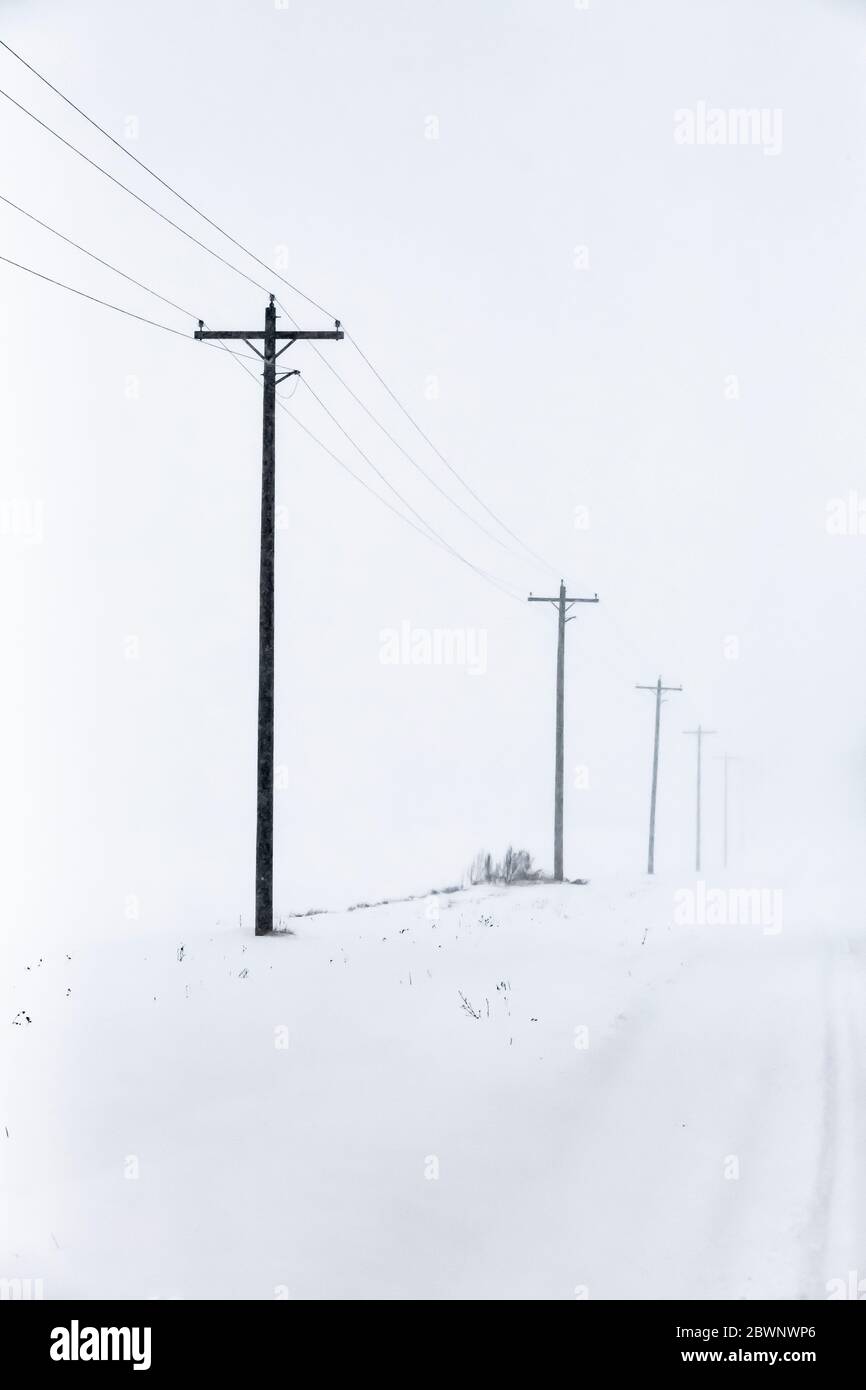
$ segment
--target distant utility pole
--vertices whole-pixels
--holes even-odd
[[[691,736],[696,736],[697,742],[697,772],[696,795],[696,869],[699,873],[701,869],[701,778],[702,756],[702,738],[713,734],[717,731],[704,729],[699,724],[696,730],[684,731]]]
[[[333,331],[277,331],[274,298],[272,294],[265,312],[265,331],[243,330],[206,331],[201,320],[194,336],[197,340],[242,339],[263,361],[263,420],[259,627],[256,866],[255,875],[255,935],[264,935],[273,931],[273,773],[274,751],[274,581],[275,559],[275,435],[276,385],[297,372],[276,373],[276,359],[297,340],[341,340],[344,336],[338,320]],[[285,347],[277,351],[276,342],[285,339]],[[263,352],[254,346],[256,341],[263,341]]]
[[[566,616],[570,608],[577,603],[599,603],[597,594],[590,598],[570,598],[566,596],[565,583],[561,582],[558,598],[529,596],[528,601],[554,604],[558,611],[558,634],[556,680],[556,729],[555,774],[554,839],[554,881],[563,882],[563,784],[564,762],[564,671],[565,623],[572,620]]]
[[[728,846],[729,842],[728,829],[728,808],[729,804],[728,793],[728,768],[729,762],[741,760],[736,756],[726,752],[719,758],[723,763],[723,866],[727,869],[728,859]]]
[[[660,713],[663,693],[682,691],[683,687],[664,687],[660,676],[655,686],[636,685],[635,689],[654,691],[656,695],[655,712],[655,723],[649,831],[648,864],[647,874],[654,874],[655,823],[656,813],[660,726]]]

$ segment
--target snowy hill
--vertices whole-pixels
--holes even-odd
[[[179,939],[138,928],[106,945],[57,944],[10,959],[4,972],[2,1024],[13,1056],[0,1122],[10,1233],[0,1274],[43,1279],[45,1296],[312,1298],[827,1297],[827,1281],[866,1267],[866,1221],[857,1179],[864,1152],[864,935],[839,928],[809,902],[804,880],[786,886],[784,924],[708,925],[695,885],[636,877],[630,882],[473,889],[401,904],[295,920],[295,935],[256,939],[234,922]]]

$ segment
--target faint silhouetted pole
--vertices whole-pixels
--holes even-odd
[[[654,691],[656,695],[655,712],[655,723],[653,757],[648,852],[648,874],[654,874],[655,831],[660,731],[660,713],[663,693],[682,691],[683,687],[664,687],[660,676],[655,686],[636,685],[637,689]]]
[[[717,731],[704,729],[699,724],[696,730],[684,731],[691,736],[696,736],[697,742],[697,768],[696,791],[696,869],[699,873],[701,869],[701,779],[702,757],[702,739],[715,733]]]
[[[731,761],[740,761],[735,755],[731,755],[726,752],[719,758],[723,763],[723,866],[727,869],[728,861],[729,835],[729,805],[728,782],[728,766]]]

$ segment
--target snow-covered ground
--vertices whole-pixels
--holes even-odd
[[[294,921],[295,935],[256,940],[234,922],[183,935],[130,926],[123,939],[86,945],[61,940],[9,950],[1,988],[7,1079],[0,1124],[7,1222],[0,1276],[43,1279],[45,1297],[442,1298],[826,1298],[828,1280],[866,1276],[866,1223],[862,1179],[866,1153],[866,937],[861,906],[813,882],[803,860],[788,870],[782,900],[767,896],[750,925],[708,925],[699,919],[728,909],[733,899],[678,898],[695,880],[660,878],[480,890]],[[708,886],[744,886],[710,874]]]

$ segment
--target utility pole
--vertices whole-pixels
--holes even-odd
[[[696,736],[697,742],[697,773],[696,796],[696,869],[699,873],[701,869],[701,777],[702,755],[702,738],[713,734],[717,731],[704,729],[699,724],[696,730],[684,731],[691,736]]]
[[[560,586],[559,597],[536,597],[530,594],[528,601],[554,604],[558,611],[558,632],[556,678],[555,804],[554,809],[554,881],[563,882],[563,796],[564,764],[564,674],[565,624],[573,619],[566,617],[570,608],[578,603],[599,603],[597,594],[590,598],[570,598],[566,596],[566,588],[563,580]]]
[[[683,687],[664,687],[660,676],[655,686],[636,685],[636,689],[654,691],[656,695],[655,710],[655,723],[650,812],[648,860],[648,874],[654,874],[655,823],[656,813],[660,728],[660,713],[663,693],[682,691]]]
[[[728,846],[729,842],[728,829],[728,808],[729,804],[728,791],[728,762],[739,761],[739,758],[726,752],[719,757],[723,764],[723,867],[727,869],[728,861]]]
[[[255,935],[264,935],[273,932],[273,774],[274,752],[274,581],[275,559],[275,431],[276,385],[297,372],[287,372],[277,377],[276,359],[297,340],[342,340],[344,335],[337,320],[333,331],[277,331],[274,298],[272,294],[265,312],[265,331],[243,330],[205,331],[202,320],[194,336],[197,340],[242,339],[263,360],[263,424],[259,612],[259,646],[255,903]],[[263,341],[263,352],[254,345],[257,341]],[[284,340],[285,346],[277,350],[276,342]]]

